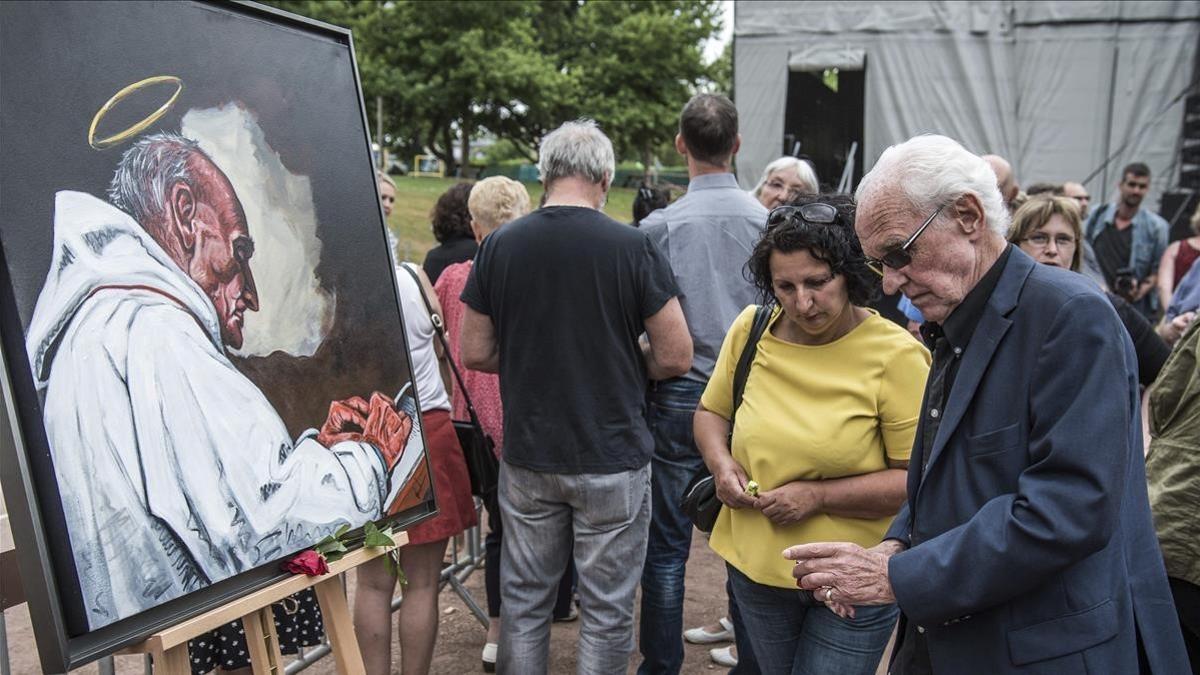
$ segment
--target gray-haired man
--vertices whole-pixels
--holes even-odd
[[[669,264],[645,234],[600,213],[615,169],[611,143],[592,121],[569,122],[542,139],[538,166],[548,195],[545,206],[491,234],[483,241],[461,299],[467,304],[462,331],[461,359],[469,368],[498,373],[504,402],[505,454],[500,476],[499,499],[506,536],[502,556],[502,624],[498,658],[499,673],[547,673],[552,594],[572,552],[579,575],[582,616],[577,668],[579,673],[624,672],[632,649],[633,600],[645,552],[650,509],[650,458],[654,445],[642,411],[646,378],[664,379],[684,374],[691,364],[692,348]],[[642,349],[637,339],[644,331],[650,339]]]

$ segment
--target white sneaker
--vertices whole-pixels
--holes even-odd
[[[723,629],[714,633],[707,632],[703,626],[684,631],[683,636],[686,641],[695,644],[707,644],[728,641],[732,641],[734,638],[733,626],[727,617],[722,617],[719,622]]]
[[[486,643],[482,651],[482,665],[484,672],[492,673],[496,671],[497,651],[497,643]]]
[[[710,657],[713,662],[719,665],[732,668],[737,665],[738,661],[737,657],[732,654],[733,644],[725,647],[710,649]]]
[[[567,616],[561,617],[555,617],[551,620],[556,623],[573,622],[579,618],[579,611],[575,604],[571,602]]]

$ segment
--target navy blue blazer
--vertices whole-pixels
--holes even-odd
[[[904,621],[916,622],[925,636],[936,673],[1104,673],[1126,675],[1138,673],[1136,638],[1139,632],[1154,673],[1187,673],[1189,668],[1149,509],[1143,458],[1136,361],[1133,346],[1109,301],[1082,275],[1038,264],[1020,250],[1013,251],[964,354],[922,480],[915,458],[908,473],[908,498],[887,534],[910,547],[889,560],[889,575]]]

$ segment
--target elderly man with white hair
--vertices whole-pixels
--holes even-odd
[[[1149,511],[1143,458],[1134,349],[1110,304],[1085,277],[1037,263],[1003,239],[1009,218],[994,177],[986,162],[943,136],[920,136],[886,150],[858,188],[857,230],[865,254],[882,275],[885,292],[903,291],[928,319],[921,332],[935,353],[910,463],[907,501],[881,544],[869,549],[843,543],[817,543],[787,548],[798,582],[839,613],[853,613],[853,606],[897,602],[903,612],[891,673],[1182,673],[1189,669]]]
[[[505,444],[497,494],[505,533],[501,569],[501,626],[497,672],[536,675],[547,672],[552,596],[570,556],[576,563],[582,614],[577,664],[578,673],[625,673],[633,644],[633,601],[646,551],[651,499],[649,465],[654,443],[643,412],[646,381],[678,377],[690,370],[693,347],[678,298],[679,290],[666,259],[644,232],[611,219],[601,212],[614,173],[613,145],[592,121],[568,122],[546,136],[539,146],[539,169],[547,194],[544,207],[499,229],[484,239],[461,297],[465,304],[460,350],[462,363],[470,369],[499,373]]]

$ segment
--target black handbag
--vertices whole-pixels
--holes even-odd
[[[680,507],[698,529],[706,533],[711,533],[720,511],[722,504],[716,496],[715,480],[706,466],[702,466],[690,480],[680,499]],[[757,351],[757,345],[769,322],[775,307],[774,303],[767,303],[757,308],[747,341],[742,350],[734,373],[733,390],[733,409],[731,413],[729,443],[732,448],[732,434],[737,410],[740,405],[752,362]]]
[[[498,485],[499,462],[494,450],[495,446],[494,440],[483,430],[461,375],[451,355],[451,349],[445,336],[443,318],[434,311],[417,274],[407,264],[400,264],[417,284],[438,338],[442,345],[448,363],[457,384],[465,399],[469,420],[452,420],[464,458],[469,476],[472,494],[481,498],[495,491]]]

